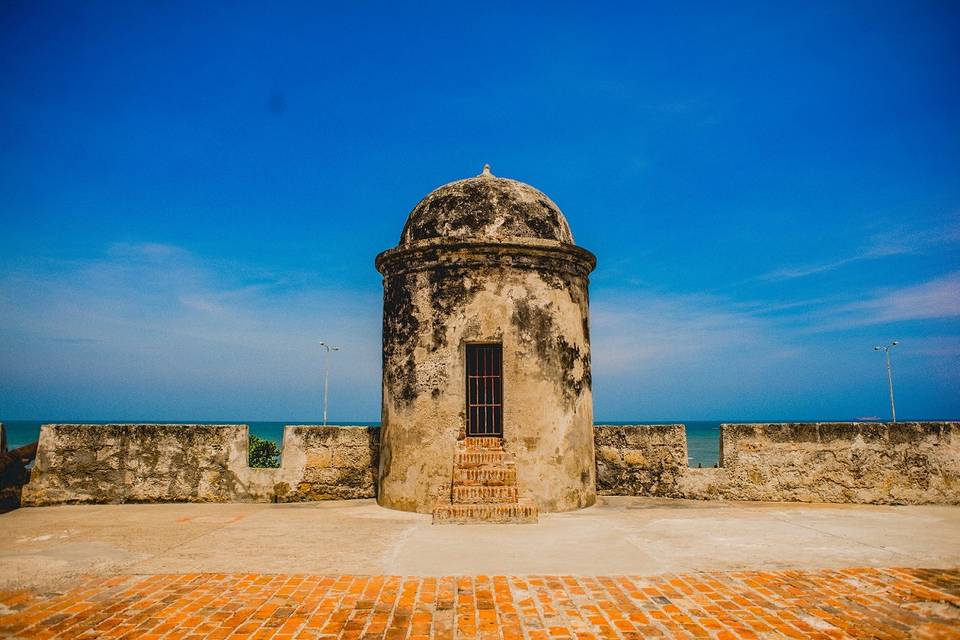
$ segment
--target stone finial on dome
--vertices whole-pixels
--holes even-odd
[[[400,245],[410,245],[417,242],[443,238],[459,241],[490,241],[507,242],[524,238],[554,241],[573,245],[574,241],[567,221],[557,205],[541,191],[521,182],[492,175],[487,163],[480,175],[449,183],[436,189],[423,198],[410,213],[401,236]]]

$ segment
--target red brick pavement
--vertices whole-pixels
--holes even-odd
[[[850,568],[841,570],[705,573],[648,577],[492,576],[426,578],[250,574],[208,574],[93,577],[64,593],[0,592],[0,634],[16,638],[211,638],[336,638],[378,640],[468,638],[483,640],[571,640],[663,638],[960,638],[960,570]]]

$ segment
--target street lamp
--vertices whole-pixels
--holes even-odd
[[[326,350],[325,357],[325,371],[324,386],[323,409],[323,426],[326,426],[327,420],[328,394],[329,368],[329,355],[331,351],[339,351],[338,347],[332,346],[322,341],[318,344]]]
[[[896,423],[896,417],[894,399],[890,353],[891,349],[899,344],[899,342],[895,340],[890,345],[884,346],[875,346],[874,351],[881,351],[885,352],[889,392],[892,418],[893,423]]]

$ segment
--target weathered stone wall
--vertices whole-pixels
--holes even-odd
[[[42,425],[37,458],[28,484],[23,490],[23,504],[32,505],[83,502],[117,503],[126,502],[182,501],[215,502],[254,498],[238,472],[246,468],[247,430],[245,425],[85,424]]]
[[[521,243],[441,245],[383,253],[379,266],[385,273],[384,292],[382,441],[378,499],[382,506],[410,511],[431,512],[439,497],[450,495],[456,441],[464,436],[466,420],[465,349],[468,343],[501,343],[503,355],[503,448],[515,458],[520,497],[532,499],[543,512],[564,511],[588,506],[595,501],[595,477],[587,284],[591,255],[576,247],[532,240]]]
[[[603,494],[738,500],[907,504],[960,504],[960,422],[922,423],[722,424],[720,469],[688,469],[684,425],[597,426],[594,430],[598,490]],[[283,461],[279,469],[252,469],[247,466],[247,425],[68,424],[43,426],[31,480],[23,489],[23,505],[192,501],[300,501],[375,497],[380,433],[378,428],[290,426],[285,429]]]
[[[22,504],[35,506],[68,503],[286,501],[373,497],[378,430],[364,427],[331,427],[289,426],[284,431],[284,453],[280,469],[249,468],[247,461],[248,427],[244,425],[113,424],[107,425],[55,424],[42,426],[36,462],[29,483],[24,486]]]
[[[14,470],[7,471],[5,464],[4,467],[0,472],[0,511],[12,508],[19,506],[22,482]],[[0,459],[2,459],[7,452],[7,437],[4,425],[0,421]]]
[[[960,422],[910,422],[902,423],[823,423],[725,424],[721,426],[721,457],[719,469],[688,469],[684,425],[630,426],[599,426],[595,429],[598,489],[602,494],[735,500],[895,504],[960,504]]]
[[[0,510],[5,510],[15,508],[20,505],[22,487],[30,480],[30,466],[36,455],[37,443],[35,442],[11,450],[0,452]]]
[[[960,422],[902,422],[898,423],[821,423],[725,424],[721,426],[721,462],[720,469],[689,473],[682,489],[687,497],[741,500],[900,504],[922,504],[927,503],[960,504]]]
[[[594,432],[597,470],[597,491],[604,495],[639,495],[663,497],[683,497],[680,482],[687,470],[687,446],[684,425],[680,424],[664,425],[597,425]]]
[[[284,435],[282,467],[282,482],[289,480],[289,488],[277,487],[277,499],[282,502],[369,498],[375,496],[379,441],[379,427],[343,427],[287,426]]]

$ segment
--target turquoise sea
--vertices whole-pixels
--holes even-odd
[[[688,453],[690,466],[713,467],[719,460],[719,445],[720,421],[672,421],[685,423],[688,443]],[[36,441],[39,436],[41,424],[57,422],[71,422],[66,420],[16,421],[1,420],[7,432],[8,447],[13,448]],[[282,444],[283,428],[289,424],[320,424],[315,422],[290,421],[286,422],[262,422],[222,421],[209,423],[248,424],[253,435]],[[327,422],[331,425],[378,426],[380,422]],[[650,423],[631,421],[605,422],[598,424],[662,424],[666,422]],[[81,421],[77,420],[73,422],[82,422],[91,424],[123,421]],[[150,422],[145,419],[135,422]]]

